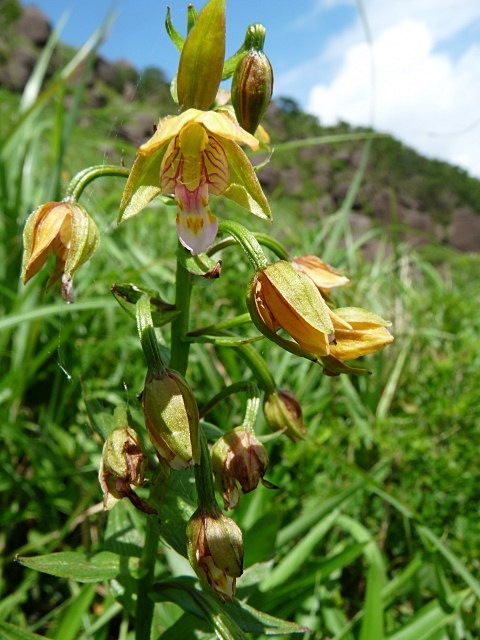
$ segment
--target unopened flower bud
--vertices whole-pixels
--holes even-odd
[[[222,76],[225,51],[225,0],[209,0],[199,13],[183,45],[179,65],[177,77],[177,92],[179,104],[182,111],[192,108],[203,110],[208,110],[214,101]]]
[[[212,467],[214,472],[217,485],[223,497],[225,509],[232,509],[236,507],[239,501],[239,486],[244,494],[255,489],[264,476],[268,462],[268,457],[264,447],[251,430],[240,427],[227,433],[215,442],[211,450]]]
[[[166,370],[157,376],[148,371],[144,389],[140,397],[150,439],[159,456],[165,459],[173,469],[185,469],[194,462],[198,462],[199,452],[199,416],[196,401],[185,379],[178,373],[172,370]]]
[[[265,419],[272,430],[276,431],[285,430],[286,435],[293,440],[303,439],[307,431],[302,420],[302,410],[300,404],[292,393],[286,390],[282,390],[278,389],[265,397],[263,408]]]
[[[80,265],[89,259],[97,248],[99,241],[99,234],[96,224],[83,207],[73,202],[64,201],[46,203],[37,208],[29,217],[25,225],[23,237],[24,249],[22,275],[24,285],[43,267],[50,254],[55,254],[56,263],[47,285],[48,288],[62,277],[62,295],[67,302],[73,302],[73,294],[72,285],[73,275]]]
[[[242,58],[235,70],[232,81],[231,96],[233,106],[239,123],[248,132],[254,134],[270,102],[273,90],[273,72],[271,64],[268,58],[262,50],[265,36],[264,26],[256,24],[249,27],[246,40],[251,39],[251,48]]]
[[[126,497],[139,509],[147,513],[157,513],[154,509],[134,492],[131,486],[141,486],[144,481],[144,464],[146,459],[141,447],[140,441],[135,431],[129,427],[112,429],[104,445],[99,473],[99,480],[104,496],[104,505],[106,509],[112,508],[117,501]]]
[[[234,598],[236,586],[236,579],[243,574],[243,549],[242,532],[233,520],[222,514],[219,510],[215,513],[205,513],[197,510],[187,524],[187,549],[189,561],[202,583],[211,588],[222,601],[230,601]]]

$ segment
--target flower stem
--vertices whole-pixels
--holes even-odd
[[[137,327],[142,347],[149,371],[157,377],[166,370],[165,364],[163,362],[160,351],[152,320],[150,306],[150,297],[144,293],[140,298],[136,304],[136,311]]]
[[[171,350],[170,367],[184,376],[187,370],[190,344],[186,339],[189,325],[191,292],[192,288],[191,276],[187,269],[183,265],[181,260],[177,257],[175,306],[179,314],[172,323],[171,336]],[[182,247],[178,251],[186,251]]]
[[[79,199],[81,194],[88,184],[99,177],[110,176],[123,177],[127,178],[130,172],[128,168],[115,165],[95,165],[82,170],[73,177],[66,191],[65,200],[70,200],[75,202]]]
[[[200,464],[196,464],[194,468],[195,474],[195,481],[197,490],[198,504],[199,511],[203,513],[207,512],[213,514],[220,510],[216,500],[210,454],[206,437],[200,428]]]
[[[149,596],[154,581],[155,569],[155,563],[159,539],[159,521],[156,515],[147,516],[146,524],[145,539],[144,547],[139,568],[145,572],[137,583],[137,600],[136,609],[135,640],[150,640],[154,608],[154,602]]]
[[[268,261],[259,243],[256,239],[253,233],[248,230],[242,225],[235,221],[231,220],[224,220],[219,223],[219,232],[233,236],[235,240],[239,243],[249,259],[255,271],[263,269],[268,265]]]

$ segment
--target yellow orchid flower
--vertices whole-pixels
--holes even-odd
[[[173,196],[177,203],[176,223],[179,240],[192,254],[201,253],[212,243],[217,233],[218,223],[209,206],[209,195],[223,195],[260,217],[271,219],[270,208],[251,164],[240,145],[247,145],[254,150],[259,148],[258,140],[239,126],[226,110],[206,111],[191,108],[178,116],[171,116],[161,119],[152,138],[140,147],[125,188],[120,208],[119,222],[138,214],[154,197],[161,194]]]
[[[350,360],[379,351],[395,340],[386,327],[392,324],[377,315],[364,309],[353,307],[336,308],[330,314],[335,331],[335,340],[330,346],[330,356],[340,361]]]

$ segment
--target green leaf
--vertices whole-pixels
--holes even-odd
[[[474,577],[460,560],[443,543],[428,527],[418,525],[417,530],[418,532],[424,540],[428,540],[443,556],[449,563],[451,567],[465,582],[475,594],[477,598],[480,598],[480,582]]]
[[[383,604],[382,591],[385,581],[385,577],[382,565],[376,562],[372,562],[368,568],[366,592],[364,606],[364,614],[359,639],[362,640],[383,640],[385,636],[384,633],[384,608]]]
[[[351,485],[345,490],[328,499],[321,502],[313,508],[311,505],[297,518],[291,523],[279,531],[276,543],[278,547],[287,544],[306,531],[309,531],[315,523],[322,519],[333,510],[341,505],[354,495],[354,494],[366,486],[366,482],[363,480]]]
[[[129,573],[130,568],[134,568],[136,563],[131,561],[125,567],[125,558],[117,554],[107,551],[100,552],[93,555],[88,555],[83,552],[58,552],[41,556],[25,557],[17,557],[16,561],[26,567],[48,574],[81,582],[97,582],[114,578],[123,573]]]
[[[231,603],[222,604],[212,595],[198,591],[195,586],[195,580],[190,578],[179,578],[175,580],[158,583],[155,587],[155,593],[151,595],[155,601],[169,601],[174,602],[184,610],[205,619],[209,620],[217,635],[222,640],[241,640],[245,637],[244,633],[274,635],[298,633],[305,633],[309,631],[306,627],[263,613],[244,603],[237,600]],[[228,635],[233,632],[239,635]]]
[[[82,617],[89,609],[95,595],[96,585],[94,584],[84,586],[79,593],[72,599],[63,615],[55,635],[56,640],[74,640],[78,637],[78,633],[82,626]]]
[[[444,628],[447,624],[453,623],[458,616],[457,612],[451,613],[444,610],[436,599],[419,610],[412,621],[403,626],[399,631],[388,636],[388,640],[432,640],[437,637],[438,631]],[[456,607],[460,606],[461,602],[469,595],[470,590],[465,590],[456,594],[451,600],[452,606]]]
[[[0,622],[0,636],[1,640],[48,640],[47,636],[42,636],[20,628],[14,625],[7,622]]]
[[[277,586],[283,583],[296,573],[305,562],[310,558],[313,551],[336,522],[339,512],[335,510],[317,523],[305,537],[295,545],[278,565],[273,569],[268,577],[260,584],[259,589],[264,592]]]

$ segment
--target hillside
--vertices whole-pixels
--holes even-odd
[[[480,251],[480,182],[462,170],[442,162],[428,159],[387,135],[374,137],[362,183],[353,203],[350,221],[354,237],[367,232],[373,225],[380,224],[385,231],[416,245],[435,243],[464,251]],[[279,97],[271,104],[265,122],[275,150],[270,163],[258,174],[272,200],[308,225],[314,224],[340,207],[361,161],[364,140],[358,140],[359,134],[376,133],[352,128],[346,122],[334,128],[323,128],[316,118],[302,112],[292,99]],[[74,173],[88,163],[98,163],[100,158],[106,161],[130,163],[135,147],[151,135],[153,125],[160,116],[173,110],[167,78],[159,68],[137,70],[126,60],[111,62],[98,55],[92,62],[86,98],[76,133],[81,148],[72,156],[67,155],[67,171]],[[0,50],[1,134],[7,130],[22,91],[51,32],[49,22],[34,5],[24,8],[15,0],[1,0]],[[58,45],[52,58],[47,77],[52,77],[73,52],[64,45]],[[292,140],[339,135],[351,135],[350,140],[333,143],[321,142],[308,146],[291,144]],[[375,251],[371,240],[365,249]]]

